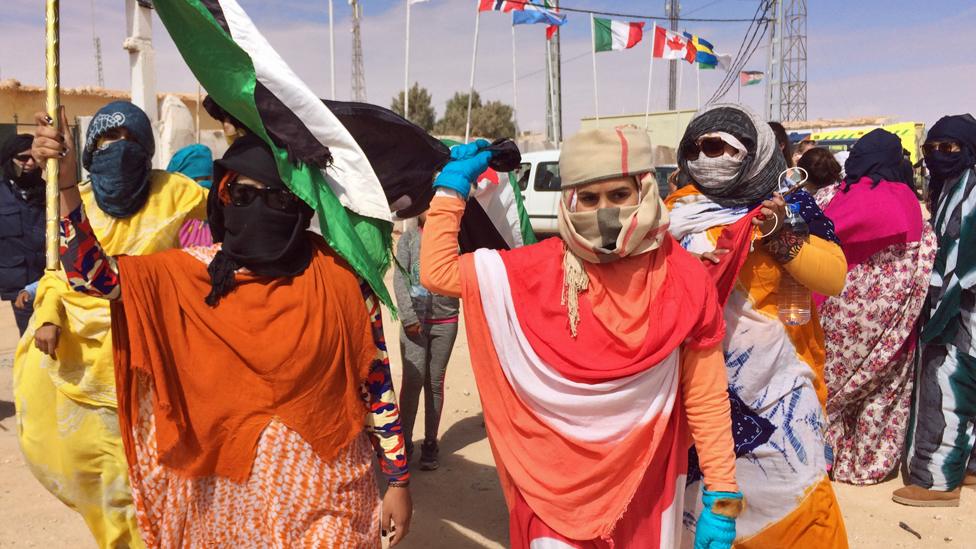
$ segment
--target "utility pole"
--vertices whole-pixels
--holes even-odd
[[[349,3],[352,8],[352,34],[353,38],[352,79],[352,97],[354,101],[364,102],[367,100],[365,76],[363,56],[360,23],[362,16],[362,7],[359,0],[349,0]]]
[[[558,146],[562,141],[561,81],[561,66],[560,39],[561,33],[557,30],[552,39],[547,39],[546,58],[546,88],[547,92],[546,101],[547,111],[546,136],[548,141]],[[559,2],[556,0],[548,2],[552,8],[558,10]]]
[[[131,97],[132,102],[144,110],[152,123],[158,119],[158,108],[156,90],[156,81],[154,61],[155,56],[152,44],[152,4],[147,0],[126,0],[127,37],[123,43],[123,48],[129,52],[130,67]]]
[[[678,60],[671,60],[669,63],[669,83],[668,110],[676,110],[678,101],[677,94]],[[679,0],[665,0],[665,14],[669,19],[670,30],[674,32],[678,32],[678,27],[680,12],[680,5]]]

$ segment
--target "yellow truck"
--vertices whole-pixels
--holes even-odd
[[[868,126],[819,130],[813,130],[807,139],[814,141],[820,146],[825,147],[835,152],[847,150],[861,137],[872,130],[880,127],[898,136],[901,140],[904,148],[910,153],[912,163],[917,164],[921,157],[921,146],[924,141],[925,133],[925,124],[916,122],[902,122],[878,126]]]

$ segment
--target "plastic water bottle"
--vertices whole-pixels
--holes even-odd
[[[788,272],[783,270],[779,284],[778,293],[778,316],[783,323],[790,326],[796,326],[806,324],[811,319],[811,295],[810,290],[795,280]],[[809,230],[800,213],[800,204],[788,204],[787,216],[783,230],[791,231],[805,241],[809,239]]]

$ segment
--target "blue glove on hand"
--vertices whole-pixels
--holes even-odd
[[[491,151],[483,150],[490,144],[485,140],[481,139],[469,144],[456,146],[451,149],[452,160],[446,165],[435,180],[433,186],[447,188],[458,192],[464,200],[467,200],[472,185],[478,176],[487,170],[489,161],[492,155]]]
[[[738,511],[737,506],[729,506],[727,500],[734,500],[730,503],[740,503],[744,496],[739,492],[716,492],[704,490],[703,495],[704,508],[698,518],[696,527],[694,549],[730,549],[736,535],[736,519],[722,514],[718,514],[713,510],[717,501],[724,500],[723,504],[737,515]]]
[[[490,143],[484,139],[479,139],[475,141],[467,144],[456,145],[450,149],[450,156],[452,160],[462,160],[471,158],[484,149],[490,146]]]

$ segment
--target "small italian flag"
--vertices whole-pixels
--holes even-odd
[[[630,49],[640,42],[643,36],[643,22],[626,22],[608,19],[593,18],[594,50],[597,52]]]

